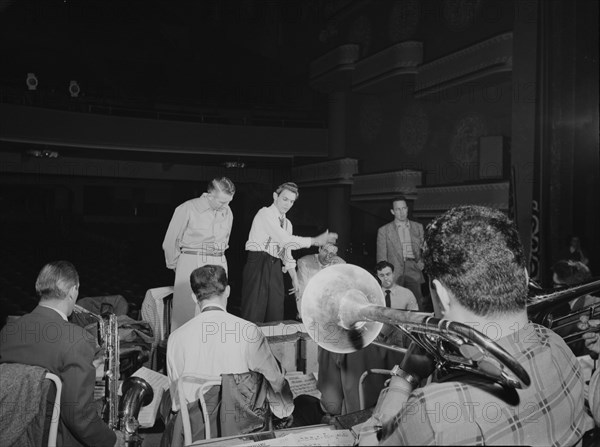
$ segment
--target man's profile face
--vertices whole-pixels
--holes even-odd
[[[228,205],[231,201],[233,199],[233,195],[228,194],[222,191],[216,189],[208,193],[208,201],[211,209],[216,211],[221,209]]]
[[[408,207],[405,201],[404,200],[400,200],[393,203],[393,207],[391,211],[395,218],[395,220],[402,221],[406,221],[408,218]]]
[[[274,203],[280,214],[286,214],[289,210],[293,206],[296,199],[296,194],[284,188],[280,194],[274,193],[273,195],[274,199]]]
[[[319,250],[318,257],[321,264],[325,265],[329,265],[336,256],[338,251],[338,247],[330,244],[326,244]]]
[[[377,276],[381,282],[383,288],[389,289],[393,284],[393,272],[391,268],[390,267],[386,267],[381,270],[377,271]]]

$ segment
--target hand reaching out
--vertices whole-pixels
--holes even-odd
[[[592,319],[590,320],[588,316],[582,315],[578,324],[578,329],[583,330],[588,330],[592,329],[591,331],[584,334],[583,335],[584,342],[586,347],[590,352],[590,354],[593,358],[597,358],[600,353],[600,334],[596,331],[592,330],[596,328],[600,328],[600,319]]]
[[[314,238],[313,245],[322,246],[328,243],[334,244],[336,243],[338,238],[338,234],[334,232],[329,232],[329,230],[328,230]]]

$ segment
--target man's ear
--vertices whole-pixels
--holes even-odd
[[[226,299],[227,298],[230,296],[230,290],[231,290],[229,285],[227,285],[224,291],[223,295]]]
[[[73,301],[74,302],[76,302],[78,297],[78,285],[73,285],[69,290],[68,295]]]
[[[278,195],[275,191],[273,194],[273,200],[275,201],[277,199]]]
[[[432,284],[432,292],[437,298],[437,303],[439,307],[440,316],[442,317],[447,314],[450,308],[450,293],[442,283],[438,280],[434,279],[431,284]]]
[[[394,216],[395,216],[394,210],[392,209],[390,209],[390,213]]]

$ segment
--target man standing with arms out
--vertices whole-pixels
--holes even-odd
[[[98,416],[94,399],[94,388],[97,371],[93,365],[95,350],[95,337],[82,328],[67,321],[73,310],[78,296],[79,284],[79,276],[74,266],[68,261],[56,261],[47,264],[42,268],[37,278],[35,286],[36,292],[40,299],[39,305],[30,313],[6,325],[0,333],[0,363],[17,363],[42,367],[59,376],[63,385],[61,399],[60,423],[58,429],[57,446],[103,446],[124,445],[124,437],[122,432],[113,432]]]
[[[332,243],[327,243],[320,248],[317,254],[306,255],[298,260],[297,266],[298,291],[296,294],[296,300],[298,315],[301,319],[301,313],[302,295],[310,279],[321,270],[330,265],[339,264],[345,264],[346,262],[337,255],[338,251],[338,247]]]
[[[315,246],[322,246],[328,243],[335,243],[337,239],[337,234],[327,231],[316,237],[302,237],[293,235],[293,228],[291,222],[286,218],[286,214],[294,204],[299,195],[298,186],[290,181],[279,186],[273,194],[273,205],[261,208],[254,218],[246,245],[248,256],[243,272],[241,314],[242,318],[257,323],[282,320],[284,315],[284,301],[285,293],[284,288],[283,273],[288,272],[291,276],[294,292],[298,294],[298,282],[296,274],[296,263],[291,253],[293,250]]]
[[[191,298],[192,291],[190,287],[189,278],[191,272],[195,269],[206,264],[222,265],[227,272],[227,261],[225,255],[231,232],[233,220],[233,215],[229,205],[235,193],[235,187],[232,181],[226,177],[213,179],[209,184],[206,192],[201,197],[189,200],[177,207],[168,228],[162,245],[164,250],[167,269],[175,269],[175,281],[173,297],[172,324],[172,331],[194,317],[196,308]]]
[[[465,324],[486,332],[487,328],[493,327],[495,341],[525,369],[531,379],[530,387],[522,389],[505,389],[480,377],[464,374],[435,374],[426,386],[414,390],[405,403],[390,391],[383,400],[380,408],[386,408],[388,403],[399,405],[392,412],[391,426],[382,420],[388,433],[384,433],[383,445],[552,445],[569,446],[577,444],[593,424],[584,407],[584,383],[579,363],[562,338],[549,329],[529,322],[527,312],[527,283],[526,261],[516,226],[500,211],[480,206],[466,206],[452,209],[430,223],[426,230],[423,257],[430,285],[436,317]],[[396,388],[400,377],[392,376],[389,390]],[[456,412],[444,411],[451,406]]]
[[[427,311],[421,291],[421,285],[425,281],[422,273],[423,265],[421,258],[421,247],[423,240],[423,228],[422,224],[408,219],[408,206],[405,198],[399,197],[393,200],[391,212],[394,217],[393,221],[379,228],[377,236],[377,262],[387,261],[394,265],[394,278],[396,283],[411,290],[417,299],[421,311]]]
[[[381,284],[386,302],[386,307],[402,310],[408,310],[417,311],[419,310],[416,298],[412,292],[408,289],[400,286],[394,283],[394,266],[390,263],[386,261],[379,261],[376,266],[376,272]]]

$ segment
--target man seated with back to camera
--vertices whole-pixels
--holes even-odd
[[[516,227],[502,212],[484,207],[466,206],[452,209],[431,222],[425,232],[423,258],[430,285],[436,316],[468,325],[485,332],[487,328],[493,328],[498,335],[488,334],[523,366],[531,379],[531,385],[524,389],[506,389],[474,375],[452,374],[445,377],[431,376],[427,385],[411,392],[406,402],[398,404],[397,394],[390,392],[378,403],[378,408],[387,408],[387,414],[381,415],[386,431],[382,445],[480,445],[497,444],[556,445],[567,446],[577,444],[593,424],[584,407],[584,387],[581,370],[576,358],[561,338],[549,329],[529,322],[526,309],[528,277],[525,266],[525,258]],[[390,390],[401,384],[401,377],[391,376]]]
[[[178,412],[179,404],[173,395],[178,379],[189,372],[209,376],[219,376],[225,374],[242,374],[252,372],[259,373],[266,381],[266,399],[274,416],[291,424],[291,416],[294,409],[291,392],[283,371],[271,350],[265,337],[259,328],[253,323],[228,313],[226,309],[230,288],[224,268],[219,265],[206,265],[196,269],[191,273],[190,280],[193,293],[191,297],[199,307],[199,313],[192,319],[176,330],[169,336],[167,350],[167,369],[171,387],[173,410]],[[262,381],[259,377],[245,376],[249,379],[240,384],[249,387],[242,393],[249,403],[251,395],[260,400]],[[195,402],[199,384],[184,384],[184,390],[187,402]],[[237,413],[227,420],[235,422],[239,427],[239,418],[246,418],[245,414]],[[257,402],[261,407],[260,413],[266,402]],[[243,409],[253,412],[255,408]],[[233,410],[223,409],[231,414]],[[222,427],[223,432],[229,428]]]
[[[72,314],[79,292],[79,276],[73,264],[67,261],[56,261],[46,264],[39,273],[35,285],[36,292],[40,300],[38,306],[31,312],[6,325],[0,333],[0,363],[15,363],[40,366],[57,375],[63,383],[60,406],[60,423],[58,429],[57,446],[113,446],[124,445],[124,434],[119,431],[113,432],[98,415],[94,399],[94,389],[97,369],[93,366],[96,338],[83,328],[69,322],[68,317]]]

